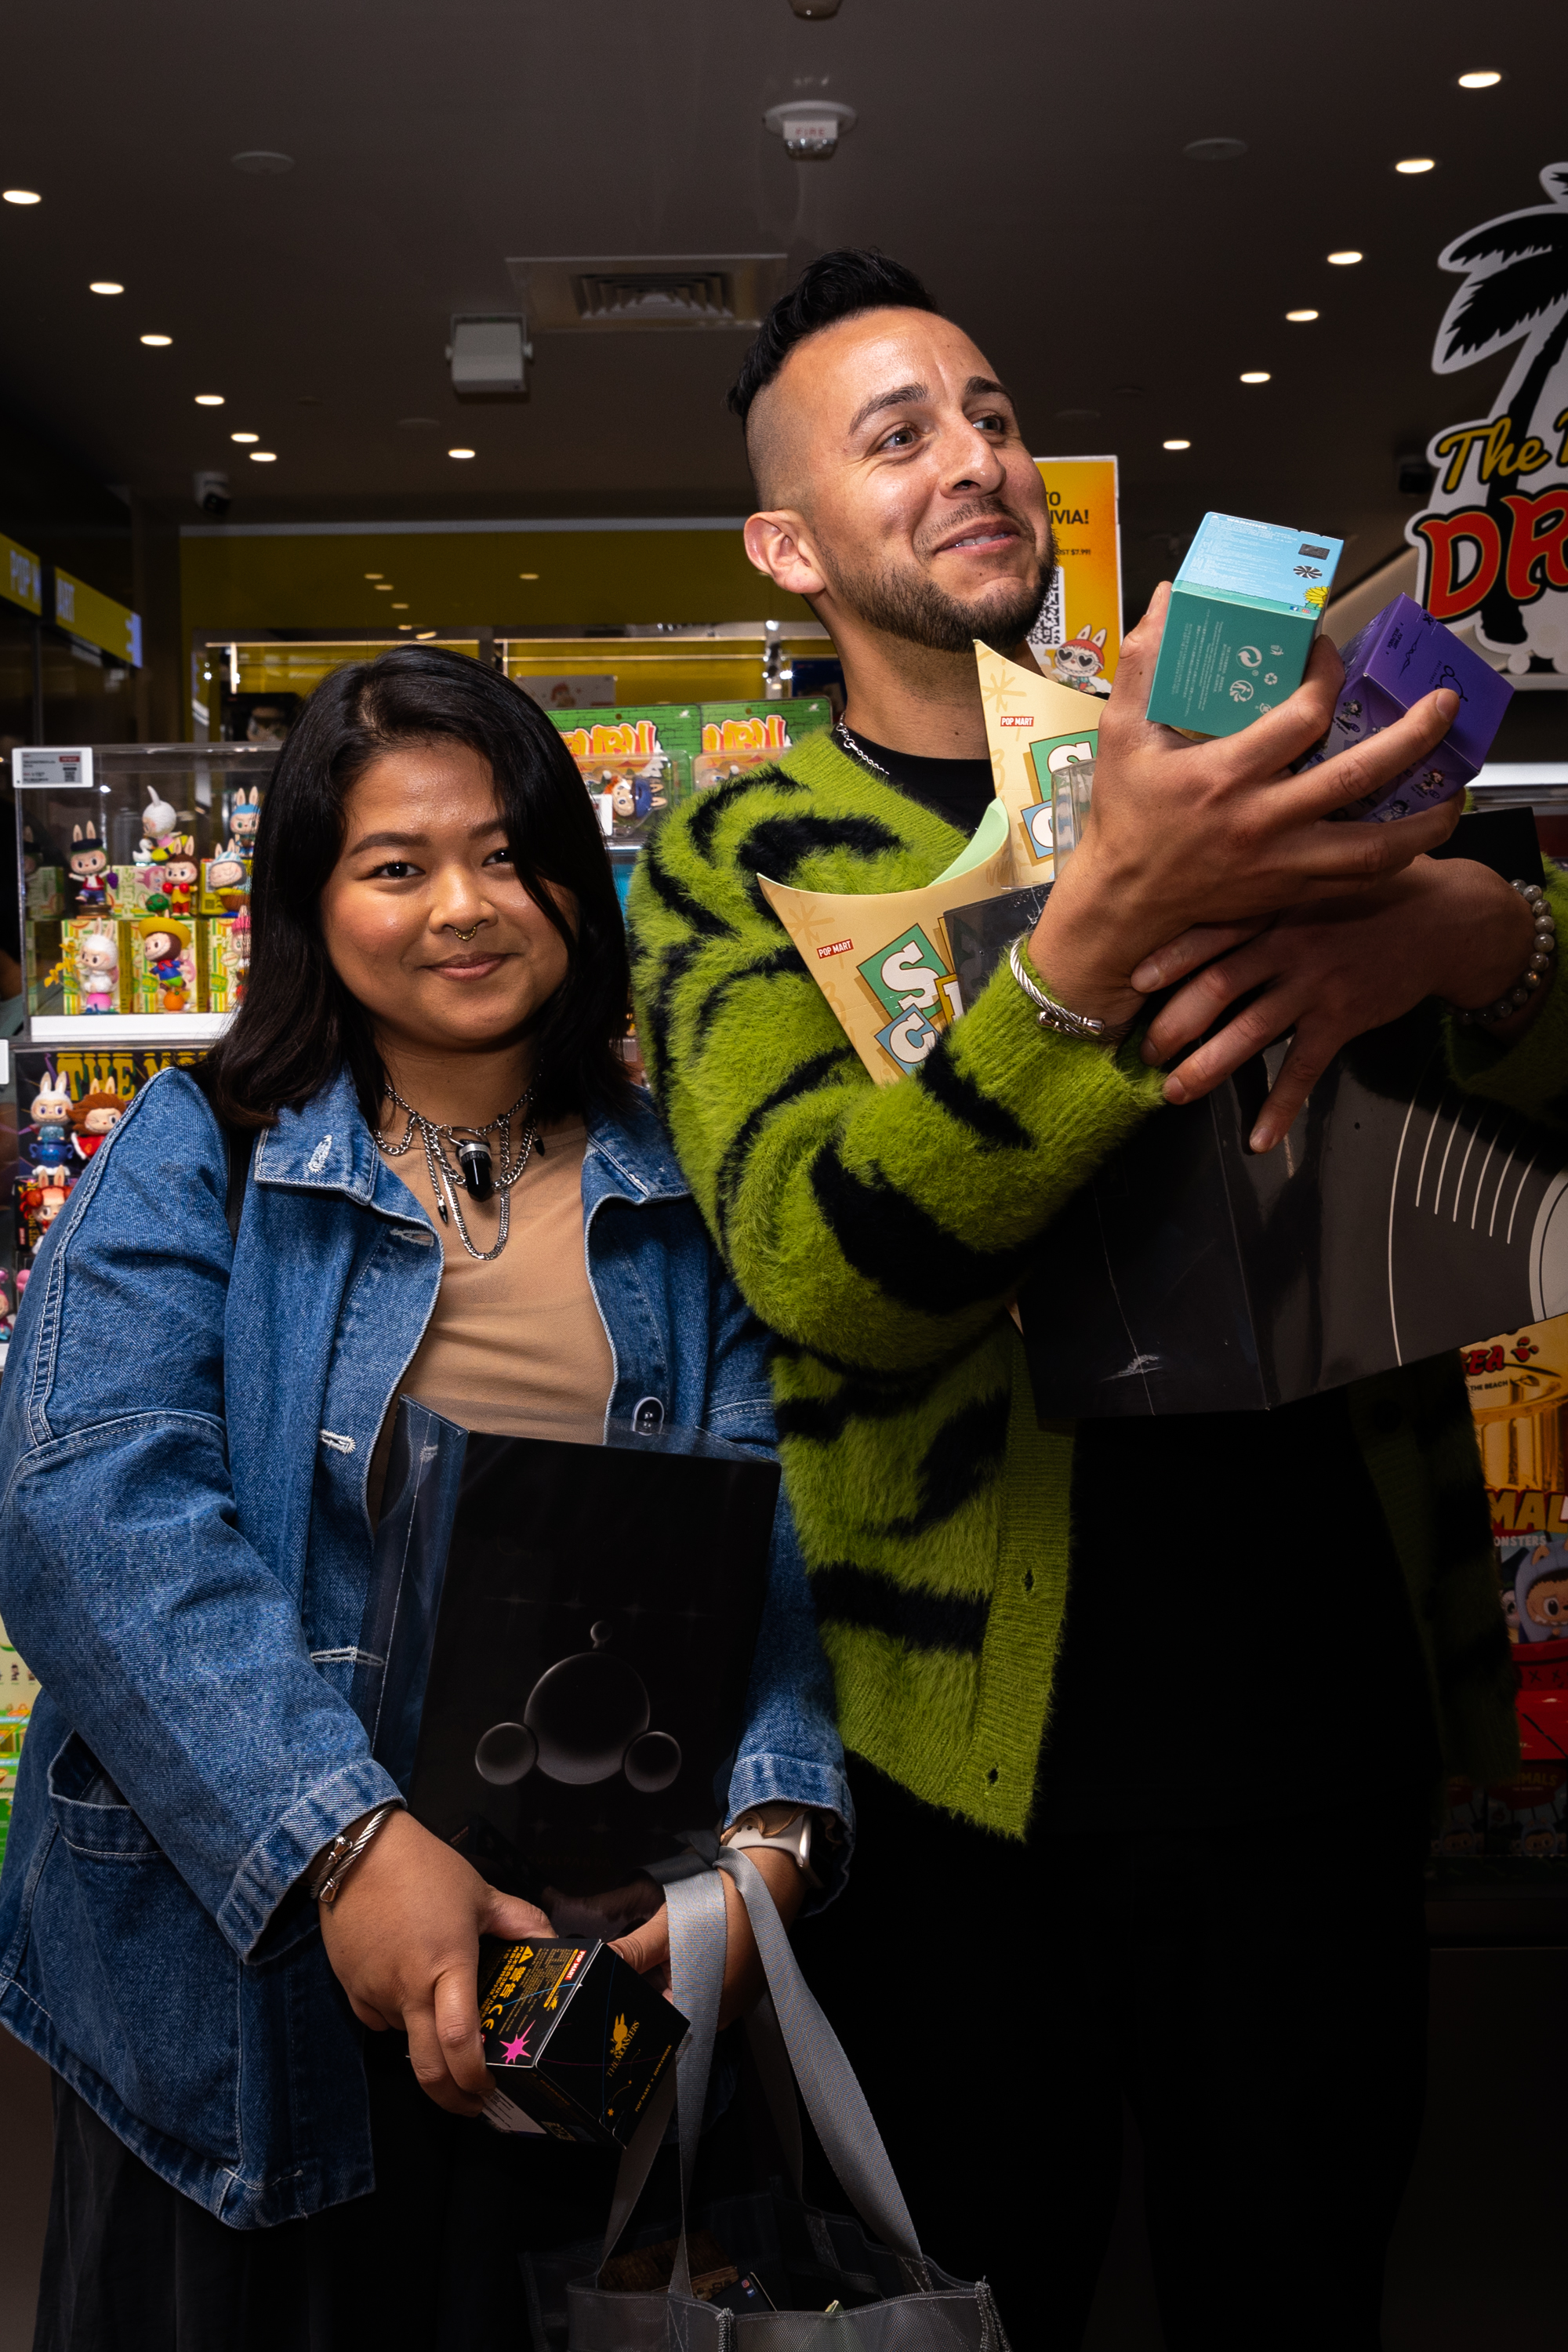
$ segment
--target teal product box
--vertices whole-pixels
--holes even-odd
[[[1235,734],[1286,699],[1300,686],[1344,543],[1338,538],[1212,512],[1205,515],[1175,577],[1148,706],[1149,719],[1205,738]]]

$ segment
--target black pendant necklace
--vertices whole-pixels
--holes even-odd
[[[504,1250],[509,1234],[510,1189],[524,1172],[538,1141],[538,1126],[532,1113],[533,1088],[527,1088],[515,1104],[480,1129],[458,1128],[427,1119],[387,1083],[384,1095],[406,1114],[407,1122],[402,1140],[389,1144],[378,1129],[376,1142],[389,1159],[400,1158],[410,1150],[417,1134],[422,1144],[431,1188],[443,1225],[454,1220],[463,1246],[470,1256],[484,1263],[498,1257]],[[459,1203],[459,1188],[475,1204],[488,1202],[500,1189],[500,1202],[497,1240],[489,1251],[477,1249],[468,1231]],[[511,1121],[521,1110],[526,1114],[514,1157],[511,1140]],[[498,1169],[485,1138],[493,1133],[499,1135],[500,1164]],[[447,1157],[448,1147],[456,1154],[457,1165]]]

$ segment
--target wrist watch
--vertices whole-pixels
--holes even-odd
[[[820,1885],[810,1861],[816,1817],[811,1807],[777,1802],[746,1809],[721,1835],[721,1845],[742,1851],[764,1849],[783,1853],[795,1862],[809,1884]]]

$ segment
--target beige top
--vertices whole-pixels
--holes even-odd
[[[509,1239],[500,1256],[485,1264],[469,1256],[453,1223],[440,1222],[419,1139],[400,1158],[383,1157],[429,1214],[445,1251],[443,1278],[429,1324],[397,1390],[471,1429],[504,1434],[523,1433],[543,1423],[603,1421],[614,1382],[613,1353],[586,1276],[581,1181],[587,1133],[582,1120],[564,1120],[548,1128],[511,1194]],[[498,1226],[500,1195],[478,1204],[461,1192],[464,1221],[477,1248],[492,1247]],[[368,1488],[373,1519],[377,1517],[397,1396],[394,1396],[374,1453]]]

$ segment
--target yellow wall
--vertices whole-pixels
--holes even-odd
[[[775,617],[793,623],[810,620],[805,605],[777,590],[747,562],[738,528],[712,530],[513,530],[181,539],[183,598],[186,629],[221,635],[283,628],[321,631],[412,625],[447,630],[487,625],[517,635],[545,625],[616,625],[634,622],[709,623]],[[379,593],[366,572],[376,572],[394,583],[395,594]]]

